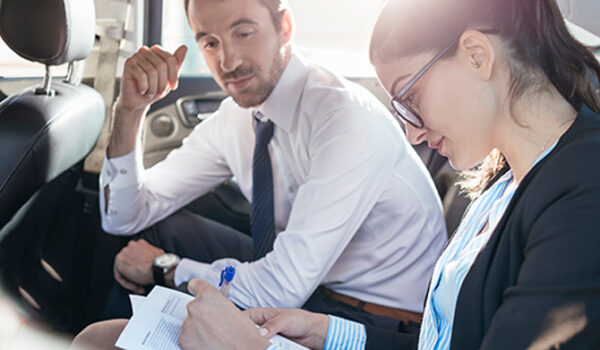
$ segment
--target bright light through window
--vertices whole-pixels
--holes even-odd
[[[296,30],[295,41],[300,52],[310,58],[345,75],[354,77],[373,76],[374,72],[368,60],[368,46],[372,27],[381,8],[387,0],[352,1],[344,0],[309,1],[305,0],[290,0],[289,4],[296,20]]]
[[[189,26],[184,10],[183,1],[163,1],[162,36],[162,45],[167,51],[174,52],[181,44],[185,44],[188,48],[185,60],[183,64],[181,74],[184,76],[210,75],[209,71],[194,39],[194,36]]]
[[[297,51],[308,58],[347,76],[356,77],[374,76],[374,72],[368,60],[368,45],[372,26],[381,8],[387,0],[374,0],[353,2],[346,0],[287,0],[295,19],[295,41]],[[185,43],[190,49],[182,71],[184,75],[195,75],[210,74],[194,41],[192,32],[189,28],[181,2],[165,2],[163,6],[163,46],[169,50],[175,50],[181,43]]]
[[[21,57],[14,52],[0,39],[0,78],[31,77],[41,77],[45,75],[45,68],[43,64],[32,62]],[[67,64],[60,66],[51,68],[52,76],[65,76],[67,71]]]

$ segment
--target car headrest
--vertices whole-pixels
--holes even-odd
[[[92,49],[95,36],[95,14],[93,0],[0,0],[0,35],[9,47],[18,54],[26,59],[48,65],[58,65],[86,58]]]

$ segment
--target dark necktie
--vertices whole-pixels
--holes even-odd
[[[270,121],[263,122],[258,118],[263,115],[259,112],[253,112],[253,116],[256,120],[255,129],[255,134],[256,138],[253,159],[253,189],[250,222],[254,248],[254,256],[256,260],[262,258],[272,249],[275,238],[274,211],[273,182],[271,161],[268,149],[268,145],[272,138],[274,133],[274,124]]]

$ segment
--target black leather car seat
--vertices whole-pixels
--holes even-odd
[[[0,227],[4,226],[24,203],[40,188],[84,158],[95,144],[104,120],[104,104],[102,98],[95,90],[83,85],[76,86],[67,82],[51,82],[48,74],[42,85],[28,88],[5,99],[0,105]],[[86,58],[93,46],[95,35],[95,16],[93,0],[2,0],[0,4],[0,36],[12,50],[26,59],[44,64],[48,68]]]
[[[81,287],[75,277],[85,275],[85,254],[89,254],[88,243],[78,231],[83,203],[75,188],[83,173],[83,160],[94,146],[103,126],[105,114],[105,105],[101,95],[91,88],[71,82],[71,74],[64,80],[51,78],[51,66],[69,63],[69,72],[73,71],[73,62],[87,58],[95,42],[95,14],[93,0],[0,0],[0,36],[13,51],[31,61],[39,62],[46,66],[46,76],[42,84],[27,88],[16,94],[9,96],[0,103],[0,277],[5,291],[34,308],[56,328],[73,331],[73,316],[82,305],[74,305],[74,291]]]

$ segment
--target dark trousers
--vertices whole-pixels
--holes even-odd
[[[229,257],[244,261],[249,261],[253,259],[253,245],[251,237],[228,226],[192,213],[186,210],[181,210],[160,222],[132,237],[132,239],[143,239],[169,253],[174,253],[183,258],[188,258],[199,262],[210,263],[216,260]],[[124,318],[130,318],[132,314],[129,298],[130,292],[121,286],[114,280],[101,319]],[[154,286],[148,286],[148,290]],[[184,287],[182,291],[187,292]]]
[[[133,237],[132,239],[144,239],[168,252],[176,254],[183,258],[187,258],[201,262],[210,263],[218,259],[229,257],[244,261],[251,261],[254,255],[251,237],[232,228],[184,210],[182,210]],[[419,332],[418,324],[405,325],[400,321],[392,318],[370,314],[332,299],[324,293],[320,287],[309,298],[302,308],[309,311],[334,315],[369,325],[408,333]],[[121,318],[131,318],[131,310],[128,296],[130,292],[123,288],[115,281],[111,289],[103,314],[102,319]]]

